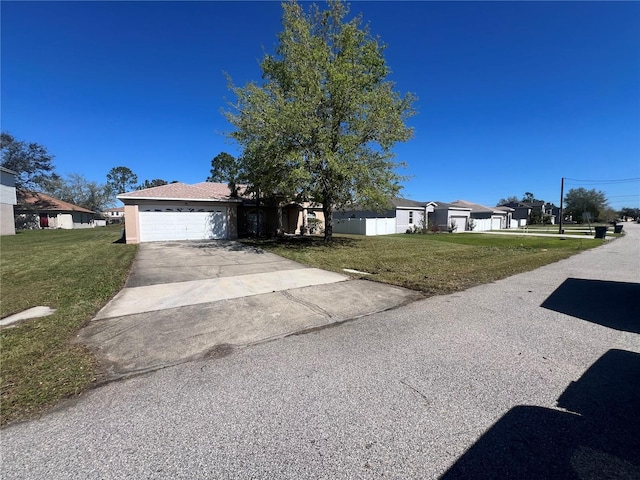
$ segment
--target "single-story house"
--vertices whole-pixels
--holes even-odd
[[[373,211],[355,207],[333,212],[333,233],[346,233],[368,235],[378,235],[404,233],[408,230],[425,226],[425,221],[434,210],[434,204],[430,202],[422,202],[397,197],[390,199],[385,209],[380,211]]]
[[[280,204],[273,198],[261,199],[259,203],[253,198],[244,194],[241,187],[239,197],[232,196],[227,184],[211,182],[188,184],[177,182],[156,187],[121,194],[116,197],[124,203],[124,213],[126,237],[126,243],[137,243],[155,241],[219,239],[235,239],[239,237],[258,233],[272,235],[279,231],[290,234],[300,233],[307,225],[313,225],[320,230],[324,219],[321,206],[307,202]]]
[[[468,222],[471,211],[469,207],[434,201],[428,202],[417,201],[400,198],[394,198],[389,201],[388,209],[378,212],[355,208],[334,212],[333,231],[337,233],[346,233],[370,235],[377,235],[399,233],[404,233],[415,228],[437,229],[443,231],[449,231],[454,224],[456,228],[452,231],[458,233],[468,230]]]
[[[510,227],[512,209],[508,207],[489,207],[475,203],[462,200],[457,200],[450,203],[452,205],[470,208],[470,220],[473,220],[473,231],[486,231],[504,229]]]
[[[434,210],[433,214],[428,223],[442,231],[453,231],[453,233],[461,233],[469,230],[469,220],[471,216],[471,208],[467,206],[462,206],[444,202],[430,202],[433,206]]]
[[[0,166],[0,235],[15,235],[14,208],[17,202],[15,183],[16,172]]]
[[[62,229],[91,228],[95,226],[94,220],[98,214],[90,210],[55,198],[43,193],[30,192],[24,191],[17,191],[17,198],[18,203],[15,208],[16,227],[23,228]]]
[[[241,199],[231,197],[231,193],[226,185],[204,182],[194,185],[190,185],[179,182],[121,194],[116,197],[124,203],[125,230],[127,243],[136,243],[153,241],[174,240],[231,239],[237,238],[237,207]]]

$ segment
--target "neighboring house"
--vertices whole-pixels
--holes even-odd
[[[95,226],[94,220],[96,213],[85,208],[63,201],[42,193],[18,191],[17,196],[18,203],[15,209],[16,227],[22,228],[63,229],[90,228]]]
[[[560,208],[555,205],[556,204],[550,203],[545,203],[544,206],[544,217],[548,219],[551,224],[555,224],[556,220],[560,218]]]
[[[105,209],[102,213],[107,223],[111,224],[112,223],[121,223],[124,219],[124,207],[113,208]]]
[[[506,219],[506,224],[505,228],[513,228],[517,227],[517,223],[513,218],[513,214],[515,210],[513,208],[506,206],[498,206],[494,209],[505,212],[507,220]]]
[[[541,219],[544,215],[544,209],[545,201],[539,201],[537,202],[528,203],[522,202],[509,202],[499,206],[511,207],[514,210],[512,214],[513,223],[512,227],[519,227],[524,226],[530,223],[530,218],[533,213],[539,214]]]
[[[432,218],[429,223],[441,231],[447,231],[451,230],[455,233],[461,233],[467,231],[469,228],[469,220],[471,216],[471,208],[466,206],[456,205],[451,203],[439,202],[429,202],[433,205],[434,211]],[[451,228],[455,226],[455,230]]]
[[[333,212],[333,233],[346,233],[368,235],[379,235],[399,233],[405,233],[408,229],[421,228],[425,225],[425,221],[434,210],[434,204],[429,202],[422,202],[397,197],[390,199],[385,210],[378,212],[355,207]]]
[[[473,231],[488,231],[509,228],[513,209],[506,207],[490,207],[462,200],[451,202],[451,205],[470,208],[470,219],[472,219],[474,224]]]
[[[0,166],[0,235],[15,235],[14,207],[17,203],[17,200],[15,184],[15,177],[18,173]]]
[[[398,198],[394,198],[389,201],[387,209],[380,212],[371,211],[354,208],[334,213],[334,233],[347,233],[369,235],[377,235],[399,233],[404,233],[409,230],[426,228],[432,230],[449,231],[454,224],[456,228],[452,231],[459,233],[467,230],[471,211],[469,207],[440,202],[424,202]]]

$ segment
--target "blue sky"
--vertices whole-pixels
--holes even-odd
[[[500,198],[532,192],[538,198],[559,203],[561,176],[591,182],[567,181],[566,189],[582,186],[606,191],[614,208],[640,207],[640,60],[640,2],[358,2],[351,2],[351,14],[361,13],[373,32],[388,45],[385,56],[398,91],[416,94],[418,115],[409,120],[416,132],[412,141],[396,146],[397,160],[407,162],[404,196],[416,200],[452,201],[460,198],[493,206]],[[44,144],[52,155],[59,174],[77,173],[103,183],[110,168],[122,165],[132,168],[140,180],[159,178],[194,183],[207,179],[211,159],[223,150],[237,156],[238,150],[222,135],[231,128],[219,111],[231,97],[223,72],[228,72],[237,86],[260,78],[259,61],[265,52],[273,52],[281,26],[281,5],[277,2],[1,2],[1,127],[18,138]],[[637,179],[631,182],[611,183],[606,180]]]

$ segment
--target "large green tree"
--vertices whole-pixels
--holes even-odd
[[[56,178],[55,170],[52,162],[54,157],[50,154],[44,146],[36,143],[22,141],[17,139],[7,132],[0,133],[0,141],[1,159],[0,164],[4,167],[17,173],[16,178],[16,188],[34,191],[41,191],[46,182]]]
[[[604,215],[605,211],[608,207],[608,201],[604,192],[593,189],[589,190],[581,187],[576,189],[571,189],[565,194],[563,211],[565,216],[570,215],[572,219],[580,223],[588,220],[584,214],[588,212],[591,221],[604,220]]]
[[[283,30],[279,35],[279,42],[273,55],[266,54],[261,63],[263,83],[250,83],[243,87],[230,86],[237,99],[225,113],[234,130],[229,134],[242,148],[239,167],[245,174],[251,190],[279,194],[286,200],[314,200],[322,203],[325,217],[325,240],[332,240],[332,212],[352,203],[371,208],[380,208],[399,191],[402,178],[396,171],[401,164],[394,162],[393,145],[412,138],[413,130],[406,125],[406,120],[415,113],[412,106],[415,99],[411,94],[401,95],[394,90],[395,85],[387,79],[390,72],[383,55],[385,47],[363,22],[361,15],[348,20],[348,8],[342,1],[329,1],[327,10],[322,11],[315,5],[311,5],[307,13],[296,1],[283,3]]]
[[[119,166],[111,169],[107,175],[107,185],[112,195],[116,195],[130,191],[135,190],[138,179],[136,174],[130,169],[124,166]]]

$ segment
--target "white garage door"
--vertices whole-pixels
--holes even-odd
[[[456,224],[457,228],[454,233],[460,233],[465,231],[466,227],[466,217],[454,217],[452,216],[450,221]]]
[[[139,212],[140,230],[140,242],[182,240],[227,239],[227,216],[226,207],[220,207],[208,212]]]
[[[492,217],[491,220],[491,229],[493,230],[497,230],[501,229],[501,217]]]

